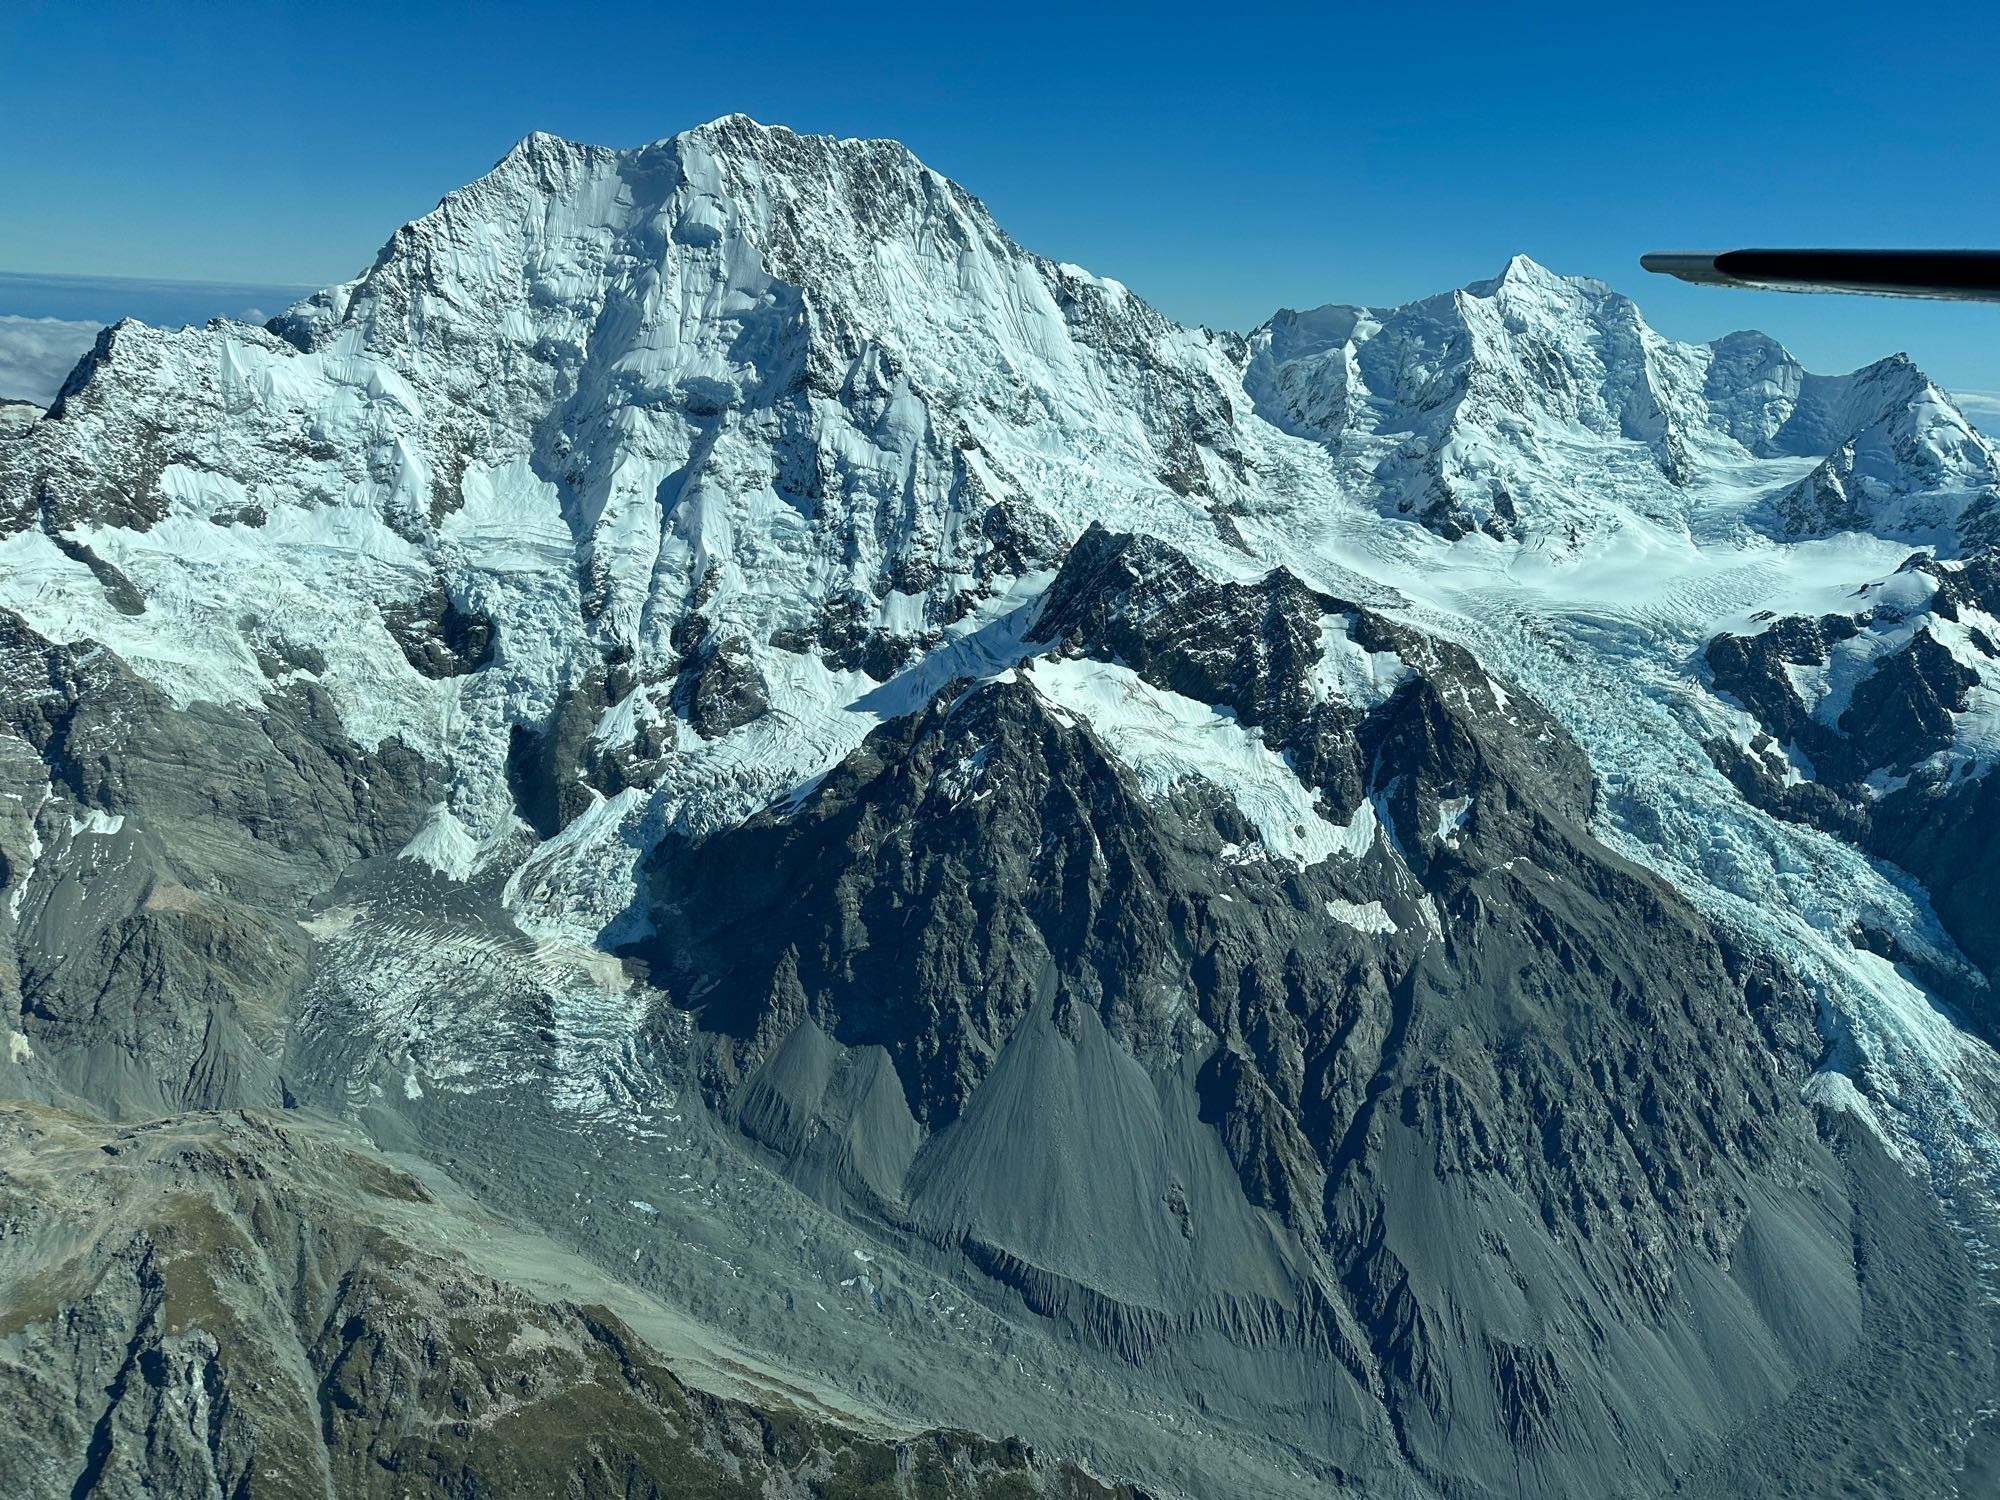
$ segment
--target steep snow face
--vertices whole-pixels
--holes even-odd
[[[972,571],[974,544],[962,528],[991,499],[1026,493],[1060,515],[1069,501],[1172,500],[1158,474],[1171,458],[1187,462],[1189,488],[1205,488],[1204,460],[1175,446],[1227,438],[1228,412],[1206,339],[1172,326],[1116,285],[1028,256],[1003,235],[976,201],[893,144],[804,138],[734,116],[653,146],[620,154],[533,135],[486,177],[401,232],[363,279],[319,297],[282,322],[289,335],[315,350],[365,352],[413,372],[437,427],[429,447],[519,448],[557,485],[593,572],[592,608],[613,638],[640,644],[671,629],[654,604],[667,585],[688,593],[713,572],[710,617],[761,616],[755,595],[798,596],[889,582],[919,597]],[[790,531],[843,555],[834,578],[771,577],[749,538],[781,550]],[[454,475],[443,472],[434,505],[450,509]]]
[[[179,698],[253,705],[284,674],[309,672],[364,746],[390,736],[457,769],[449,813],[487,855],[515,829],[503,760],[511,726],[539,729],[615,663],[629,686],[593,728],[600,754],[709,739],[740,727],[713,713],[690,729],[671,685],[723,652],[745,703],[767,703],[786,723],[816,720],[824,688],[846,704],[921,650],[982,627],[982,600],[1013,578],[1050,564],[1091,516],[1121,517],[1212,556],[1224,549],[1207,504],[1242,483],[1228,353],[1208,335],[1175,327],[1118,285],[1031,256],[1005,238],[978,202],[891,143],[809,139],[733,117],[632,152],[530,136],[486,176],[397,233],[363,277],[315,296],[263,330],[230,323],[168,333],[128,323],[106,332],[49,421],[7,456],[6,604],[64,640],[103,640]],[[460,675],[427,673],[385,621],[443,607],[492,627],[492,666]],[[145,600],[145,618],[128,613],[58,533],[89,549]],[[813,773],[850,738],[815,734],[777,761]],[[849,686],[827,689],[820,658]]]

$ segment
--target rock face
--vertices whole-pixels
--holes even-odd
[[[1254,586],[1208,586],[1166,546],[1091,532],[1052,585],[1036,629],[1063,641],[1057,653],[881,730],[796,805],[654,858],[652,977],[721,1039],[710,1094],[809,1187],[935,1244],[955,1244],[1033,1309],[1143,1361],[1209,1326],[1249,1349],[1275,1343],[1358,1373],[1334,1407],[1356,1429],[1372,1394],[1412,1464],[1499,1487],[1522,1455],[1560,1447],[1568,1484],[1661,1484],[1609,1436],[1643,1419],[1612,1392],[1650,1376],[1706,1392],[1716,1406],[1673,1413],[1684,1432],[1775,1396],[1854,1339],[1860,1301],[1842,1173],[1816,1144],[1796,1090],[1817,1054],[1808,1002],[1724,947],[1676,897],[1587,835],[1588,767],[1558,725],[1494,686],[1471,659],[1273,573]],[[1322,860],[1285,858],[1216,783],[1149,806],[1146,734],[1184,745],[1223,733],[1334,795],[1293,801],[1342,853]],[[1746,1238],[1770,1235],[1812,1268],[1810,1295],[1730,1264]],[[1359,702],[1324,697],[1333,654],[1356,644],[1396,663]],[[1678,1303],[1683,1344],[1670,1354],[1649,1343],[1656,1319]]]
[[[1498,278],[1404,308],[1284,312],[1246,338],[1176,327],[1124,288],[1016,247],[973,198],[890,143],[807,138],[734,116],[632,152],[535,137],[390,241],[369,271],[260,327],[108,328],[46,416],[0,447],[0,989],[6,1014],[0,1474],[18,1494],[987,1494],[1744,1495],[1979,1492],[1996,1358],[1986,1265],[1999,1168],[1990,890],[1995,452],[1906,360],[1817,377],[1760,334],[1673,345],[1612,290],[1515,259]]]

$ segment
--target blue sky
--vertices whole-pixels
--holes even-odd
[[[1180,319],[1246,329],[1280,305],[1399,301],[1490,275],[1519,250],[1561,271],[1597,275],[1636,296],[1663,332],[1701,339],[1744,325],[1771,330],[1817,368],[1847,368],[1901,348],[1953,388],[2000,392],[2000,309],[1685,289],[1637,271],[1641,251],[1764,243],[2000,245],[2000,112],[1993,105],[2000,23],[1991,7],[1550,5],[1011,7],[608,4],[183,4],[9,0],[0,10],[0,96],[8,100],[0,186],[0,271],[300,286],[353,275],[396,226],[481,172],[530,128],[611,144],[636,144],[735,109],[808,131],[895,136],[987,200],[1005,227],[1030,248],[1118,277]],[[0,313],[52,315],[45,282],[0,277]],[[109,318],[126,286],[87,303]]]

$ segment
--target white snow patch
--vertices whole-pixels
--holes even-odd
[[[72,838],[80,837],[86,834],[105,836],[115,835],[122,830],[125,820],[123,814],[110,814],[92,808],[82,818],[72,817],[69,821],[69,827]]]
[[[10,1061],[17,1065],[23,1064],[32,1058],[33,1054],[28,1037],[20,1031],[10,1030],[8,1034],[8,1050]]]
[[[1326,912],[1336,921],[1357,931],[1370,934],[1393,934],[1400,930],[1379,899],[1357,904],[1338,897],[1325,902]]]
[[[1190,780],[1207,783],[1228,796],[1254,825],[1269,856],[1306,868],[1337,854],[1359,858],[1372,845],[1377,831],[1374,811],[1365,802],[1348,825],[1331,824],[1319,811],[1315,794],[1303,785],[1284,756],[1268,748],[1256,732],[1243,726],[1232,713],[1151,685],[1127,667],[1094,660],[1040,660],[1027,671],[1027,678],[1048,704],[1087,724],[1111,752],[1135,773],[1148,796],[1163,797]]]
[[[956,806],[971,801],[979,801],[991,795],[991,790],[976,791],[982,782],[992,747],[982,746],[934,774],[933,785],[949,805]]]
[[[1434,898],[1427,892],[1418,901],[1418,910],[1426,928],[1435,937],[1442,937],[1442,926],[1441,917]]]
[[[1411,668],[1394,651],[1368,651],[1348,633],[1354,617],[1344,614],[1330,614],[1323,617],[1319,629],[1321,656],[1311,672],[1316,701],[1344,701],[1368,711],[1388,701],[1399,686],[1413,675]]]
[[[8,898],[9,915],[18,918],[44,848],[36,823],[36,819],[42,807],[54,797],[53,786],[44,782],[34,809],[26,809],[26,837],[28,857],[23,866],[16,871],[12,890]]]
[[[1794,693],[1809,713],[1815,712],[1830,690],[1828,665],[1824,664],[1805,664],[1785,662],[1780,665]]]
[[[452,880],[463,881],[469,878],[475,868],[479,853],[479,844],[444,802],[434,805],[425,823],[399,852],[397,859],[415,861]]]
[[[1473,803],[1472,797],[1468,795],[1450,799],[1440,799],[1436,812],[1435,836],[1438,841],[1455,847],[1458,836],[1469,820]]]

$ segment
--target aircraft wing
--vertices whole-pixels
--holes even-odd
[[[1692,283],[1799,292],[1827,291],[1966,301],[2000,301],[2000,250],[1741,249],[1722,252],[1680,252],[1647,254],[1640,259],[1644,270],[1671,275]]]

